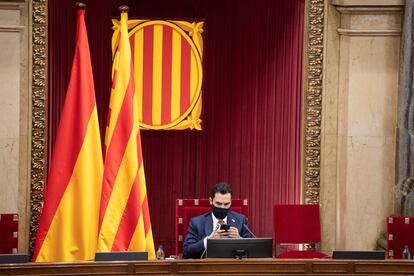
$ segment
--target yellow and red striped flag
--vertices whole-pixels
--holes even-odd
[[[141,147],[141,141],[139,129],[138,98],[134,88],[133,67],[127,25],[128,15],[125,11],[121,15],[119,41],[113,64],[112,87],[106,132],[105,143],[104,171],[99,222],[98,252],[117,251],[147,251],[150,259],[155,259],[155,253],[150,219]]]
[[[139,112],[141,126],[150,129],[176,129],[195,128],[201,130],[201,121],[200,117],[201,109],[201,96],[202,74],[201,51],[202,39],[201,35],[203,22],[193,23],[182,21],[173,21],[151,20],[142,23],[130,31],[130,40],[133,51],[135,82],[135,88],[139,96],[140,105]],[[192,33],[191,38],[185,30]],[[194,43],[193,39],[197,40],[198,44]]]
[[[70,80],[57,134],[45,196],[44,204],[39,224],[33,260],[37,262],[47,262],[93,260],[96,251],[98,230],[98,222],[103,170],[102,152],[91,62],[87,34],[84,17],[85,10],[80,9],[77,13],[77,24],[76,45]]]

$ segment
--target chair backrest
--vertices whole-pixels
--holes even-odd
[[[0,214],[0,254],[8,254],[17,253],[18,243],[18,239],[17,235],[18,229],[18,214]]]
[[[177,199],[176,202],[176,256],[182,256],[183,248],[183,243],[188,229],[189,221],[194,217],[211,211],[209,199]],[[247,199],[232,199],[232,204],[230,210],[240,213],[248,217],[248,203]]]
[[[387,257],[394,259],[402,259],[402,253],[405,245],[407,245],[410,252],[413,253],[414,251],[414,216],[391,216],[387,218]]]
[[[318,204],[296,204],[292,205],[275,205],[273,210],[274,222],[274,240],[275,244],[288,243],[319,243],[321,239],[320,228],[320,208]]]

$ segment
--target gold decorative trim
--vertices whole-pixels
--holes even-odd
[[[33,253],[38,224],[43,202],[43,193],[45,181],[46,164],[47,164],[46,146],[47,114],[47,0],[32,0],[32,68],[33,72],[32,77],[32,114],[31,137],[31,167],[30,200],[30,225],[29,248],[30,253]]]
[[[309,0],[306,26],[305,33],[305,81],[304,86],[305,90],[304,109],[304,114],[303,118],[304,122],[303,157],[303,164],[304,182],[303,191],[304,203],[314,203],[316,204],[320,202],[320,172],[321,166],[320,162],[321,144],[321,129],[322,107],[322,91],[323,69],[324,39],[324,20],[325,0]]]

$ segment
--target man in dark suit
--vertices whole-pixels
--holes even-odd
[[[230,211],[232,191],[228,183],[222,182],[214,185],[211,192],[210,203],[212,207],[212,211],[202,215],[195,217],[190,220],[188,231],[183,247],[183,258],[200,258],[204,257],[208,238],[250,238],[251,235],[247,226],[247,220],[245,216],[236,212]],[[218,229],[221,224],[227,224],[231,226],[227,231]]]

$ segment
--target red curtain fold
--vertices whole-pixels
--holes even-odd
[[[257,236],[272,236],[272,206],[277,203],[299,203],[300,197],[301,131],[304,0],[202,0],[188,0],[166,1],[157,0],[129,1],[104,1],[88,1],[86,21],[89,32],[89,38],[99,118],[103,133],[106,120],[110,91],[111,53],[110,44],[112,32],[110,19],[119,17],[118,6],[123,3],[130,6],[129,17],[183,19],[202,19],[206,20],[204,38],[203,131],[142,131],[143,155],[155,244],[163,244],[167,254],[174,253],[175,229],[175,198],[207,198],[209,194],[211,185],[218,181],[227,181],[232,185],[235,198],[249,198],[251,227]],[[49,1],[49,117],[48,155],[51,156],[55,134],[66,90],[73,53],[76,19],[74,2],[62,1]]]

